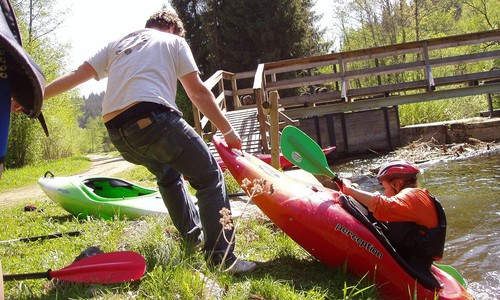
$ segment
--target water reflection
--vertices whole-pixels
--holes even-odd
[[[500,293],[500,149],[489,153],[473,157],[428,163],[420,165],[423,171],[419,181],[421,186],[429,189],[441,202],[446,212],[448,225],[445,253],[442,263],[452,265],[459,270],[468,282],[468,290],[479,300],[499,299]],[[357,160],[332,166],[333,170],[341,176],[354,179],[364,189],[372,191],[381,189],[376,179],[359,175],[369,173],[369,170],[377,167],[386,160],[382,158]]]

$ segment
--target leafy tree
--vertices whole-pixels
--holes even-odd
[[[85,125],[85,134],[86,140],[85,144],[85,149],[81,150],[87,153],[92,153],[110,149],[104,149],[106,144],[106,139],[108,135],[101,116],[95,117],[89,117]]]
[[[341,51],[345,51],[421,40],[444,36],[468,33],[478,31],[496,29],[500,28],[500,8],[494,0],[379,0],[346,0],[340,2],[336,13],[342,38]],[[402,125],[452,119],[472,116],[485,107],[484,97],[478,96],[456,99],[441,100],[436,102],[402,105],[399,111]],[[357,88],[383,84],[395,83],[423,79],[423,72],[409,71],[402,74],[353,81],[350,85]],[[499,66],[499,60],[494,61],[434,68],[433,75],[439,77],[444,75],[461,74],[472,69],[477,70],[488,70]],[[369,60],[349,65],[350,68],[365,68],[414,61],[420,59],[420,53],[402,55],[376,60]],[[454,50],[462,53],[479,53],[485,50],[489,51],[500,48],[500,42],[493,42],[479,49],[477,45],[464,46],[459,48],[431,51],[430,57],[445,57],[451,55]]]
[[[313,13],[312,8],[314,3],[310,0],[193,0],[189,1],[171,0],[170,2],[185,24],[187,32],[186,38],[192,49],[202,74],[205,79],[218,70],[224,70],[232,72],[255,70],[260,62],[267,62],[323,54],[328,51],[330,44],[322,39],[324,31],[317,28],[315,24],[319,17]]]
[[[459,24],[462,31],[467,32],[473,32],[485,30],[491,30],[500,28],[500,6],[497,0],[464,0],[462,8],[462,17]]]
[[[377,0],[373,1],[363,0],[347,0],[342,2],[335,14],[339,22],[339,27],[342,37],[341,51],[347,51],[357,49],[414,41],[464,32],[457,32],[453,26],[461,16],[462,6],[458,0],[413,0],[409,1],[401,0],[392,1],[386,0]]]
[[[212,49],[209,48],[206,35],[205,28],[203,25],[203,20],[207,10],[209,0],[170,0],[170,3],[176,11],[183,22],[186,32],[185,37],[190,46],[203,78],[207,78],[212,74],[208,64],[208,57]]]
[[[78,116],[78,110],[74,103],[69,103],[71,95],[76,95],[76,93],[70,93],[62,97],[56,97],[44,103],[42,111],[49,129],[50,137],[46,138],[39,124],[19,114],[13,114],[10,130],[8,154],[6,162],[6,167],[19,167],[43,159],[57,158],[74,154],[76,150],[78,132],[77,131],[78,125],[76,121]],[[54,10],[56,0],[16,0],[12,1],[23,40],[23,47],[41,67],[48,82],[63,72],[62,66],[65,64],[68,45],[57,42],[54,33],[64,19],[65,12]]]
[[[39,160],[40,156],[40,143],[35,142],[40,140],[42,132],[40,126],[33,120],[28,119],[26,116],[19,114],[12,114],[9,131],[9,137],[7,153],[5,164],[6,168],[17,168]]]
[[[312,56],[326,53],[330,45],[322,41],[321,36],[324,32],[318,29],[315,24],[319,17],[315,15],[312,9],[314,2],[309,0],[231,0],[222,2],[218,19],[219,23],[220,37],[221,63],[220,68],[233,72],[247,71],[256,69],[257,63]]]
[[[42,150],[42,159],[54,159],[72,156],[76,154],[81,153],[80,148],[84,142],[82,139],[82,131],[79,127],[78,120],[82,113],[80,109],[82,105],[82,99],[77,96],[76,91],[68,95],[57,97],[44,102],[44,106],[45,116],[50,133],[49,137],[46,137],[41,140]]]
[[[84,103],[81,109],[82,109],[83,114],[79,122],[81,128],[82,127],[86,127],[85,125],[91,117],[92,118],[101,117],[102,108],[102,104],[104,97],[105,92],[101,92],[100,94],[91,93],[86,99],[84,96]]]
[[[312,8],[314,3],[310,0],[196,0],[189,1],[171,0],[170,2],[185,24],[188,33],[186,37],[192,48],[198,63],[204,71],[204,75],[208,77],[216,71],[222,69],[232,72],[254,70],[259,62],[265,62],[323,54],[328,50],[330,44],[322,40],[323,30],[316,28],[315,23],[319,17],[313,13]]]

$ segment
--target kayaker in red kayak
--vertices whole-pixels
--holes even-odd
[[[160,10],[148,19],[145,27],[108,44],[78,68],[58,78],[45,88],[45,98],[53,97],[93,78],[97,80],[108,78],[107,87],[103,102],[103,118],[112,142],[127,161],[147,167],[156,177],[160,192],[174,224],[186,242],[197,243],[205,235],[205,256],[210,266],[219,266],[231,273],[241,273],[251,271],[256,267],[255,263],[237,259],[233,253],[234,243],[230,240],[235,230],[231,227],[224,228],[220,222],[221,212],[230,208],[223,175],[215,159],[202,139],[184,119],[175,102],[177,81],[179,79],[192,102],[221,130],[228,145],[233,148],[241,149],[241,140],[219,108],[211,91],[205,87],[198,74],[198,69],[190,48],[185,40],[183,23],[173,10]],[[181,173],[197,191],[199,213],[186,188]],[[224,229],[224,237],[218,237]]]
[[[379,224],[396,251],[415,268],[423,270],[429,269],[433,261],[440,260],[443,254],[446,232],[446,218],[442,206],[426,189],[418,188],[417,175],[420,171],[416,166],[405,161],[392,161],[380,168],[377,177],[384,189],[385,196],[377,192],[373,193],[367,192],[354,187],[348,179],[342,179],[342,186],[338,186],[344,194],[351,196],[367,207]]]

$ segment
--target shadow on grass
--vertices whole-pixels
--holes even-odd
[[[336,283],[335,279],[340,271],[328,267],[318,261],[311,258],[309,259],[298,259],[297,257],[287,256],[282,256],[282,257],[265,262],[258,263],[258,268],[253,272],[245,276],[235,278],[235,280],[258,279],[269,279],[277,281],[286,281],[292,283],[296,290],[302,290],[306,291],[318,287],[322,289],[327,290],[332,288],[332,283]]]
[[[76,217],[71,214],[66,214],[68,215],[47,216],[46,219],[52,223],[63,224],[67,222],[71,222],[75,220]],[[84,221],[86,219],[79,219],[80,221]]]

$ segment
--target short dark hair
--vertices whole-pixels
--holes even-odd
[[[173,33],[177,35],[182,37],[185,35],[185,31],[183,23],[175,11],[172,10],[162,9],[151,16],[147,21],[145,27],[148,28],[154,28],[162,30],[169,29],[173,28]]]

